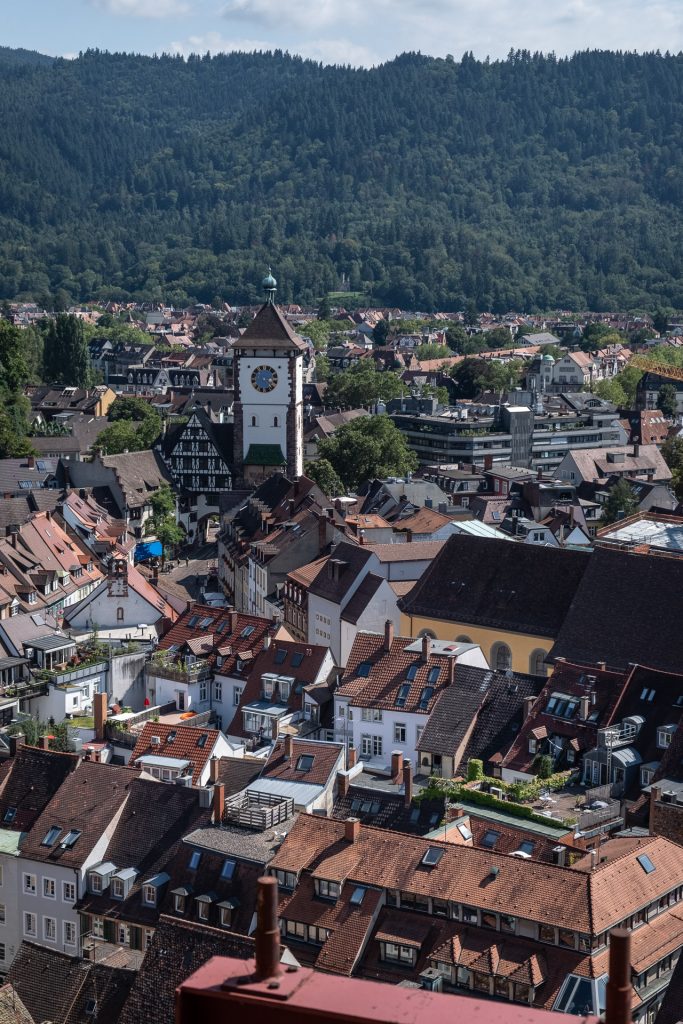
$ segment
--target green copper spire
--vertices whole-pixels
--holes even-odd
[[[268,304],[273,304],[275,292],[277,285],[277,280],[273,277],[270,266],[267,275],[263,280],[262,284],[266,294],[266,300]]]

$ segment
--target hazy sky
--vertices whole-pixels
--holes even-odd
[[[48,54],[69,56],[89,47],[150,53],[166,51],[184,53],[281,48],[330,63],[375,64],[408,49],[441,56],[472,50],[477,57],[504,57],[511,47],[565,54],[584,48],[678,51],[683,49],[683,0],[1,0],[0,44],[39,50]]]

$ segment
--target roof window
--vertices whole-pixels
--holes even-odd
[[[196,870],[199,866],[201,859],[201,851],[196,850],[192,852],[188,866],[189,870]]]
[[[60,846],[63,849],[72,849],[81,835],[80,830],[73,829],[68,832],[61,841]]]
[[[441,670],[438,666],[434,666],[436,667],[431,668],[428,675],[428,683],[431,685],[435,685],[439,678]]]
[[[9,806],[6,811],[3,819],[4,823],[10,824],[14,822],[17,812],[17,808],[13,806]]]
[[[468,841],[472,839],[472,832],[466,823],[461,823],[456,826],[463,840]]]
[[[51,826],[40,845],[49,847],[53,846],[55,843],[62,830],[60,826]]]
[[[498,840],[500,837],[500,832],[489,828],[484,835],[481,841],[482,846],[489,849],[494,849]]]
[[[205,747],[208,737],[207,733],[202,733],[199,737],[197,741],[197,748],[202,749]]]
[[[187,626],[191,628],[195,627],[199,621],[199,615],[192,615],[188,621]]]
[[[291,666],[295,668],[300,666],[302,664],[304,656],[302,652],[294,652],[291,657]]]
[[[410,683],[403,683],[400,687],[397,695],[395,699],[395,706],[400,707],[404,707],[410,690]]]
[[[243,629],[240,635],[242,638],[246,638],[252,635],[255,630],[255,626],[251,625],[246,625]]]
[[[222,867],[220,876],[222,880],[232,880],[236,866],[236,861],[228,858],[224,862]]]
[[[371,665],[368,661],[362,661],[358,666],[356,671],[356,675],[360,677],[368,677],[370,673]]]
[[[358,906],[362,904],[364,897],[366,893],[366,888],[361,886],[357,886],[351,896],[350,900],[350,904],[354,906]]]
[[[282,665],[285,661],[287,657],[287,650],[281,648],[276,651],[274,660],[276,665]]]
[[[436,847],[429,847],[423,857],[421,863],[426,866],[431,867],[436,866],[442,858],[444,851],[442,848]]]
[[[309,772],[313,766],[314,760],[314,755],[303,754],[298,757],[295,770],[303,772]]]
[[[656,870],[655,866],[647,854],[641,854],[636,858],[641,867],[642,867],[646,874],[651,874]]]
[[[640,697],[641,701],[652,702],[656,694],[656,690],[645,687],[641,693]]]
[[[420,696],[419,707],[420,710],[426,710],[432,697],[435,689],[431,686],[427,686],[423,688]]]
[[[410,665],[407,670],[406,677],[409,681],[413,681],[415,678],[419,667],[419,663],[415,662]]]

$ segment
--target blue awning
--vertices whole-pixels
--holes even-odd
[[[158,541],[152,541],[148,542],[142,542],[137,544],[135,550],[135,561],[139,562],[147,560],[153,557],[161,557],[163,552],[162,544]]]

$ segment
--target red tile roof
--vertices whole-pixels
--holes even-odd
[[[217,608],[195,603],[185,611],[161,640],[158,650],[168,650],[172,648],[181,655],[185,646],[189,646],[190,652],[205,655],[208,663],[214,666],[219,650],[224,658],[219,671],[224,675],[235,674],[237,659],[249,652],[249,657],[262,648],[265,637],[273,633],[277,627],[271,620],[251,615],[247,615],[223,608]],[[192,644],[200,640],[200,648],[208,637],[212,637],[212,651],[192,652]]]
[[[169,725],[158,722],[146,722],[139,736],[131,756],[131,765],[141,757],[148,756],[167,757],[188,760],[193,764],[193,785],[198,785],[201,776],[214,750],[217,741],[222,734],[216,729],[202,729],[197,727],[177,725]],[[158,745],[151,743],[154,736],[159,737],[161,741]]]
[[[358,632],[347,662],[347,667],[337,693],[341,697],[348,697],[353,706],[394,709],[401,685],[409,683],[409,689],[402,708],[406,713],[413,712],[428,714],[432,709],[438,696],[448,686],[449,659],[442,655],[430,654],[426,662],[422,661],[421,653],[407,652],[406,648],[416,643],[415,638],[399,637],[393,640],[390,651],[384,649],[385,639],[383,635]],[[427,686],[434,688],[431,697],[420,706],[423,692]],[[365,664],[370,666],[368,676],[359,675],[359,667]],[[407,673],[410,666],[416,666],[416,674],[412,680],[408,680]],[[428,682],[432,670],[436,679]]]
[[[340,758],[344,751],[344,744],[305,740],[294,738],[292,742],[293,751],[290,759],[285,756],[285,739],[278,740],[270,754],[262,773],[262,778],[270,778],[284,781],[301,782],[325,786],[336,769]],[[300,758],[313,758],[308,770],[302,769]],[[340,767],[345,768],[343,755]]]

